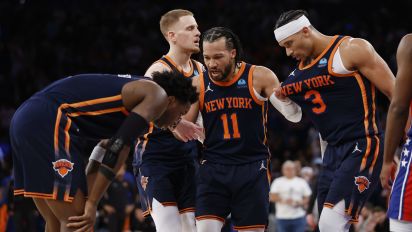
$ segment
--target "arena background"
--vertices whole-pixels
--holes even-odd
[[[396,73],[395,53],[401,37],[412,30],[412,1],[368,1],[322,0],[246,1],[212,0],[208,1],[112,0],[86,0],[82,1],[66,0],[0,0],[0,162],[0,231],[43,231],[43,223],[30,200],[14,199],[11,195],[11,153],[8,137],[8,131],[10,120],[16,108],[31,95],[54,80],[70,75],[82,73],[127,73],[141,75],[150,64],[168,51],[168,45],[159,30],[159,20],[161,15],[171,9],[181,8],[193,11],[201,32],[215,26],[223,26],[231,28],[240,37],[245,53],[244,61],[251,63],[270,67],[282,81],[293,68],[296,62],[286,56],[284,50],[278,46],[273,34],[274,23],[282,11],[293,9],[304,9],[308,11],[312,24],[321,32],[328,35],[341,34],[364,38],[371,43],[388,64],[394,73]],[[281,162],[288,159],[299,160],[302,166],[312,167],[316,174],[320,163],[317,135],[307,119],[296,125],[289,124],[276,112],[272,110],[269,116],[269,129],[270,147],[272,154],[272,177],[279,176]],[[136,221],[138,205],[136,192],[130,172],[124,178],[129,201],[125,203],[131,212],[130,221]],[[371,200],[371,208],[377,211],[386,209],[385,197],[388,193],[379,189]],[[379,94],[379,106],[381,121],[385,121],[388,101]],[[101,218],[96,231],[107,231],[108,220],[105,216],[104,206],[101,206]],[[149,225],[141,231],[151,231],[150,222],[143,222]],[[375,231],[381,231],[378,224]],[[131,226],[131,230],[139,231]]]

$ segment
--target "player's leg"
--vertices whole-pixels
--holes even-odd
[[[350,221],[352,217],[347,215],[345,212],[345,203],[343,199],[342,201],[335,205],[335,206],[331,208],[328,207],[324,207],[321,214],[319,222],[319,230],[322,232],[332,231],[341,232],[349,231],[350,225]]]
[[[71,216],[82,215],[84,210],[85,201],[85,197],[83,193],[79,188],[75,195],[72,202],[61,201],[57,200],[45,200],[45,201],[49,208],[53,213],[60,223],[60,231],[63,232],[74,231],[74,229],[71,229],[67,228],[68,218]]]
[[[60,223],[57,217],[52,212],[47,204],[45,199],[37,198],[33,198],[33,200],[37,208],[42,216],[45,220],[46,224],[45,229],[46,232],[50,232],[59,231],[60,229]]]
[[[360,211],[370,195],[379,184],[379,175],[382,164],[382,153],[383,141],[376,136],[348,143],[336,147],[334,152],[336,157],[340,157],[341,161],[333,176],[333,182],[331,183],[330,190],[327,196],[324,206],[325,213],[322,211],[319,223],[320,231],[330,231],[332,227],[336,231],[348,231],[352,222],[356,222]]]
[[[158,168],[154,169],[143,166],[145,167],[140,167],[137,181],[139,181],[139,191],[143,193],[144,198],[143,200],[146,204],[152,217],[158,232],[181,232],[182,228],[179,210],[177,204],[177,200],[175,196],[175,187],[171,179],[172,172],[166,169],[162,170]],[[156,176],[152,174],[156,172]]]
[[[197,220],[196,224],[197,232],[220,232],[224,224],[224,222],[220,220],[216,219],[206,219],[204,220]]]
[[[186,213],[181,213],[180,216],[182,228],[182,232],[196,232],[195,215],[195,213],[193,212],[184,212]]]
[[[230,202],[232,197],[230,189],[230,185],[233,175],[233,166],[216,164],[204,162],[200,165],[199,170],[196,194],[196,224],[197,232],[220,232],[224,224],[225,218],[230,214]]]
[[[152,198],[152,208],[151,215],[155,224],[157,232],[181,232],[182,228],[180,216],[177,205],[164,205],[159,202],[156,198]]]
[[[196,190],[196,168],[194,163],[188,162],[185,167],[177,171],[173,175],[173,182],[177,195],[177,200],[181,221],[182,228],[182,232],[196,232],[195,206]]]
[[[268,172],[270,169],[268,166],[267,160],[262,160],[247,164],[236,166],[236,170],[234,174],[235,178],[232,182],[234,183],[234,194],[231,207],[232,208],[231,217],[235,230],[242,231],[246,231],[263,232],[265,229],[268,221],[269,213],[269,193],[270,177]]]

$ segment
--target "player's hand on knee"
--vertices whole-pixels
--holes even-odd
[[[74,229],[76,230],[73,232],[84,232],[93,231],[94,223],[95,225],[96,216],[96,212],[97,208],[96,204],[93,203],[89,201],[86,201],[85,207],[84,214],[80,216],[75,216],[69,217],[69,222],[66,227]]]
[[[204,135],[202,127],[198,125],[183,119],[182,119],[179,124],[175,127],[173,131],[172,131],[176,138],[182,141],[186,142],[192,140],[200,140],[204,139]]]

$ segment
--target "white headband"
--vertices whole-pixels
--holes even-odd
[[[305,27],[307,27],[311,25],[310,21],[309,21],[305,15],[303,15],[297,19],[290,22],[274,30],[274,33],[277,41],[279,42],[294,34],[298,32]]]

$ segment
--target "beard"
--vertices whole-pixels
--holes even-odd
[[[229,65],[226,65],[223,71],[220,76],[217,76],[209,75],[213,80],[218,81],[226,81],[224,80],[228,77],[232,70],[233,65],[231,64],[227,64]],[[221,70],[217,70],[215,71],[219,71]]]

